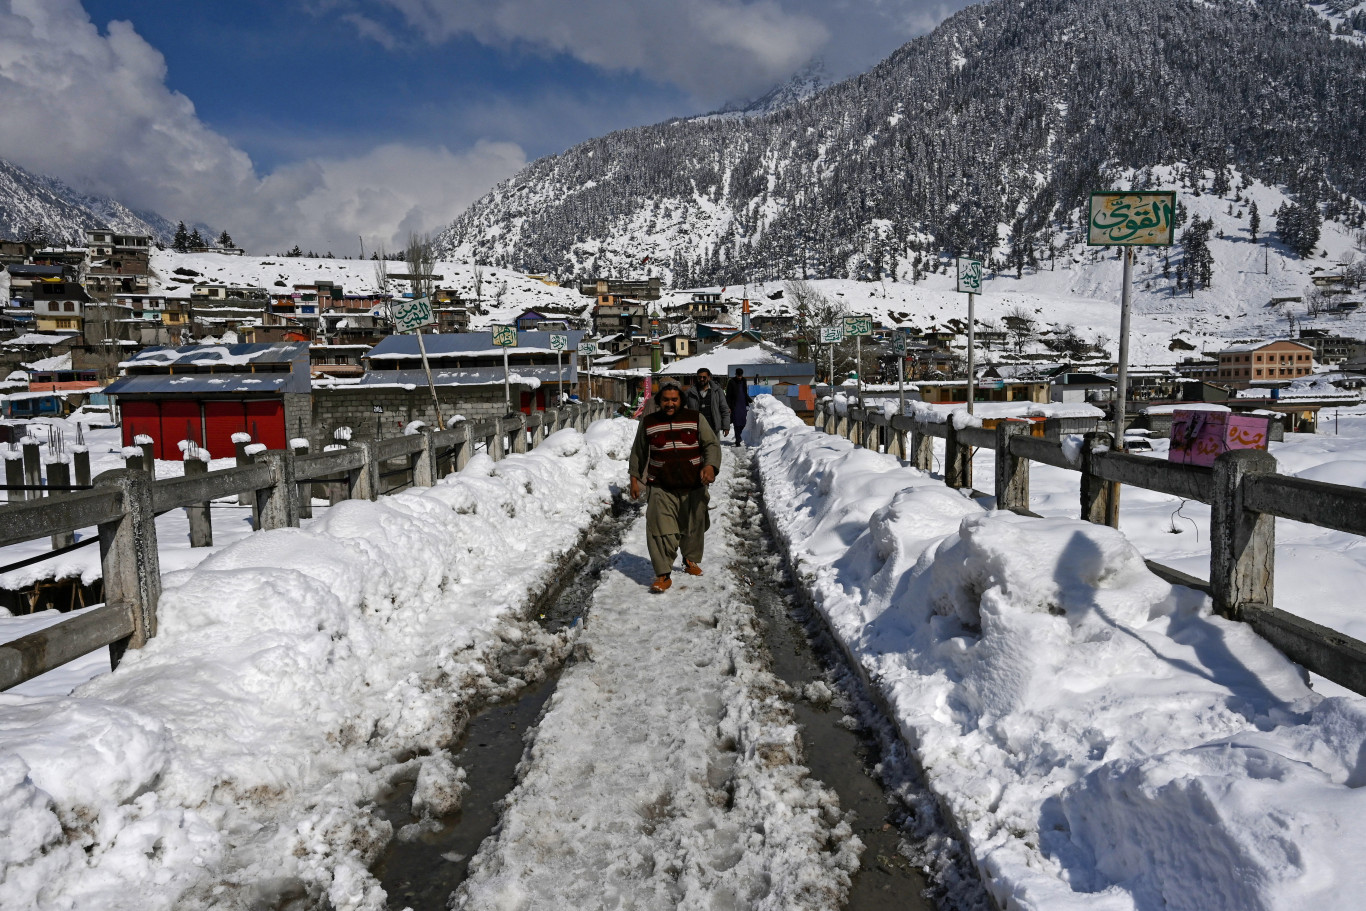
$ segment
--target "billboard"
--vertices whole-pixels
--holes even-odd
[[[1159,192],[1100,192],[1091,194],[1088,227],[1088,244],[1100,246],[1169,246],[1174,242],[1176,197],[1175,191]]]

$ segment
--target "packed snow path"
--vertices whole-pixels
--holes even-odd
[[[712,517],[702,578],[676,573],[673,590],[655,597],[645,591],[653,573],[645,550],[644,518],[639,519],[595,594],[579,644],[580,659],[567,668],[523,760],[519,785],[509,794],[497,834],[485,842],[453,904],[453,908],[829,909],[841,906],[861,849],[832,791],[810,778],[803,764],[799,732],[780,682],[758,663],[752,608],[735,593],[739,583],[727,566],[734,551],[731,525],[737,454],[729,447],[712,496]]]

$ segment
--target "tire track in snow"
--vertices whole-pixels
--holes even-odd
[[[829,909],[842,904],[861,849],[832,791],[810,777],[802,762],[799,732],[782,684],[759,661],[753,610],[737,592],[738,581],[727,567],[734,552],[726,518],[734,508],[735,452],[728,446],[713,497],[704,578],[675,574],[675,587],[662,597],[645,591],[652,575],[645,549],[644,518],[638,520],[595,594],[581,640],[580,659],[566,669],[522,761],[519,785],[508,795],[497,832],[482,847],[451,907],[461,909],[570,908]]]

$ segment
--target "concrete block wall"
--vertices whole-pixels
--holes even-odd
[[[414,420],[422,420],[435,430],[436,422],[430,390],[423,385],[411,389],[388,387],[315,389],[312,398],[311,431],[306,434],[315,453],[333,441],[333,429],[342,426],[352,427],[354,440],[374,440],[377,435],[377,419],[384,439],[402,434],[403,427]],[[437,389],[443,415],[449,420],[452,415],[462,415],[471,422],[502,416],[507,412],[502,385],[468,387],[446,386]],[[526,388],[514,384],[512,390],[514,409]],[[374,413],[375,405],[384,408],[381,414]]]

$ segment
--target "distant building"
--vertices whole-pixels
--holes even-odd
[[[1255,384],[1287,383],[1296,378],[1312,374],[1314,365],[1314,351],[1309,345],[1289,340],[1273,341],[1236,345],[1219,352],[1219,369],[1215,380],[1221,384],[1236,388],[1242,388]]]
[[[586,296],[597,296],[610,295],[645,300],[658,300],[663,292],[661,278],[655,277],[644,280],[628,280],[590,279],[579,282],[580,293]]]
[[[1336,365],[1366,357],[1366,343],[1358,339],[1333,335],[1324,330],[1305,329],[1301,331],[1297,340],[1300,344],[1308,346],[1313,352],[1315,361],[1321,364]]]

